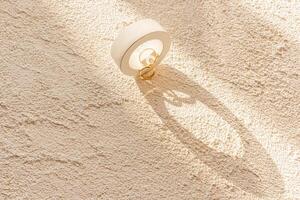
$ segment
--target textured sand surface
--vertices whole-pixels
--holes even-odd
[[[229,0],[222,1],[180,0],[63,0],[0,0],[0,186],[0,199],[74,199],[141,200],[168,199],[173,200],[214,199],[300,199],[300,12],[300,2],[293,0]],[[158,70],[159,75],[149,83],[138,81],[121,73],[110,57],[110,46],[119,31],[126,25],[143,18],[152,18],[160,22],[171,34],[173,43],[170,52]]]

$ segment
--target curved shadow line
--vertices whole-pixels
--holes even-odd
[[[284,66],[289,65],[294,68],[300,65],[300,60],[293,56],[299,54],[300,50],[299,45],[275,26],[263,19],[243,5],[240,0],[224,1],[219,0],[215,1],[210,1],[196,0],[188,2],[172,0],[167,1],[163,4],[159,4],[158,1],[148,0],[139,1],[131,0],[126,0],[130,5],[134,6],[143,17],[158,19],[173,36],[177,44],[177,49],[184,49],[186,55],[202,63],[201,68],[208,73],[232,85],[237,89],[245,92],[252,98],[247,98],[249,102],[255,104],[257,109],[262,113],[268,115],[279,127],[283,123],[291,123],[291,127],[296,125],[292,122],[297,119],[297,111],[294,109],[297,105],[283,96],[281,90],[276,90],[278,86],[284,85],[284,88],[294,94],[292,98],[297,102],[298,97],[295,79],[290,78]],[[278,110],[283,109],[278,104],[273,102],[272,99],[278,99],[289,101],[291,105],[286,112],[290,115],[288,118],[278,114]],[[284,53],[273,48],[279,43],[288,50]],[[296,145],[300,145],[300,140],[291,141]],[[149,12],[149,5],[153,6],[151,12]],[[285,55],[288,51],[291,55],[291,57]],[[290,62],[290,59],[295,59],[294,63]],[[183,6],[178,6],[179,1]],[[283,72],[284,76],[278,73]],[[223,71],[221,68],[227,68]]]
[[[182,73],[166,65],[161,65],[160,73],[151,81],[146,81],[136,80],[137,84],[149,103],[162,121],[177,138],[190,149],[205,163],[220,174],[220,175],[245,191],[253,194],[257,196],[281,196],[284,191],[284,187],[282,178],[274,162],[262,146],[247,129],[239,119],[226,107],[221,102],[205,89],[189,79]],[[179,107],[184,103],[189,104],[193,104],[199,101],[215,112],[239,133],[245,152],[243,158],[232,157],[221,152],[219,152],[208,146],[195,137],[191,132],[181,126],[181,125],[168,111],[165,103],[170,103]],[[191,96],[188,98],[179,98],[171,91],[178,91]],[[171,101],[162,95],[167,93],[174,97]]]

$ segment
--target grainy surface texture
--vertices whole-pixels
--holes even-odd
[[[300,77],[300,2],[292,0],[229,0],[186,0],[140,0],[60,0],[0,0],[0,199],[70,199],[143,200],[167,199],[174,200],[219,199],[300,199],[300,125],[299,121]],[[150,82],[142,82],[122,74],[110,57],[110,46],[119,31],[128,24],[143,18],[152,18],[160,22],[171,34],[173,43],[170,52],[158,70],[158,75]]]

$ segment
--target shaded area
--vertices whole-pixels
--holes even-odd
[[[284,187],[282,178],[274,162],[262,146],[235,115],[216,98],[205,89],[189,79],[188,77],[171,67],[166,65],[161,65],[159,73],[152,81],[145,81],[137,80],[137,83],[145,97],[154,110],[168,128],[180,141],[193,151],[196,156],[202,161],[209,166],[226,179],[230,181],[235,185],[246,191],[258,196],[280,197],[284,191]],[[166,104],[171,104],[178,107],[187,104],[193,104],[197,101],[203,103],[214,112],[224,119],[229,125],[235,129],[240,136],[245,154],[242,158],[228,156],[211,148],[193,136],[193,134],[183,127],[167,110]],[[184,94],[189,98],[181,98],[175,95],[176,91]],[[172,98],[166,98],[164,94],[168,94]]]
[[[166,1],[162,4],[159,0],[145,0],[139,1],[131,0],[127,0],[143,17],[157,19],[170,33],[176,46],[179,55],[182,53],[192,59],[198,60],[201,64],[200,68],[235,88],[238,95],[246,95],[247,105],[257,109],[261,113],[266,115],[273,121],[276,128],[281,129],[285,138],[287,138],[296,145],[300,145],[300,134],[296,135],[300,127],[300,124],[297,116],[300,111],[299,101],[300,97],[299,87],[300,61],[300,43],[285,35],[270,23],[259,17],[243,6],[241,0],[225,1],[220,0],[208,1],[195,0],[193,1],[183,1],[179,2],[175,0]]]

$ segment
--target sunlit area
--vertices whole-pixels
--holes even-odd
[[[0,199],[119,199],[142,200],[167,199],[174,200],[197,199],[226,199],[247,200],[300,199],[300,1],[244,0],[223,1],[177,0],[164,1],[154,0],[67,0],[26,0],[22,1],[4,0],[0,2],[0,56],[1,60],[0,75]]]

